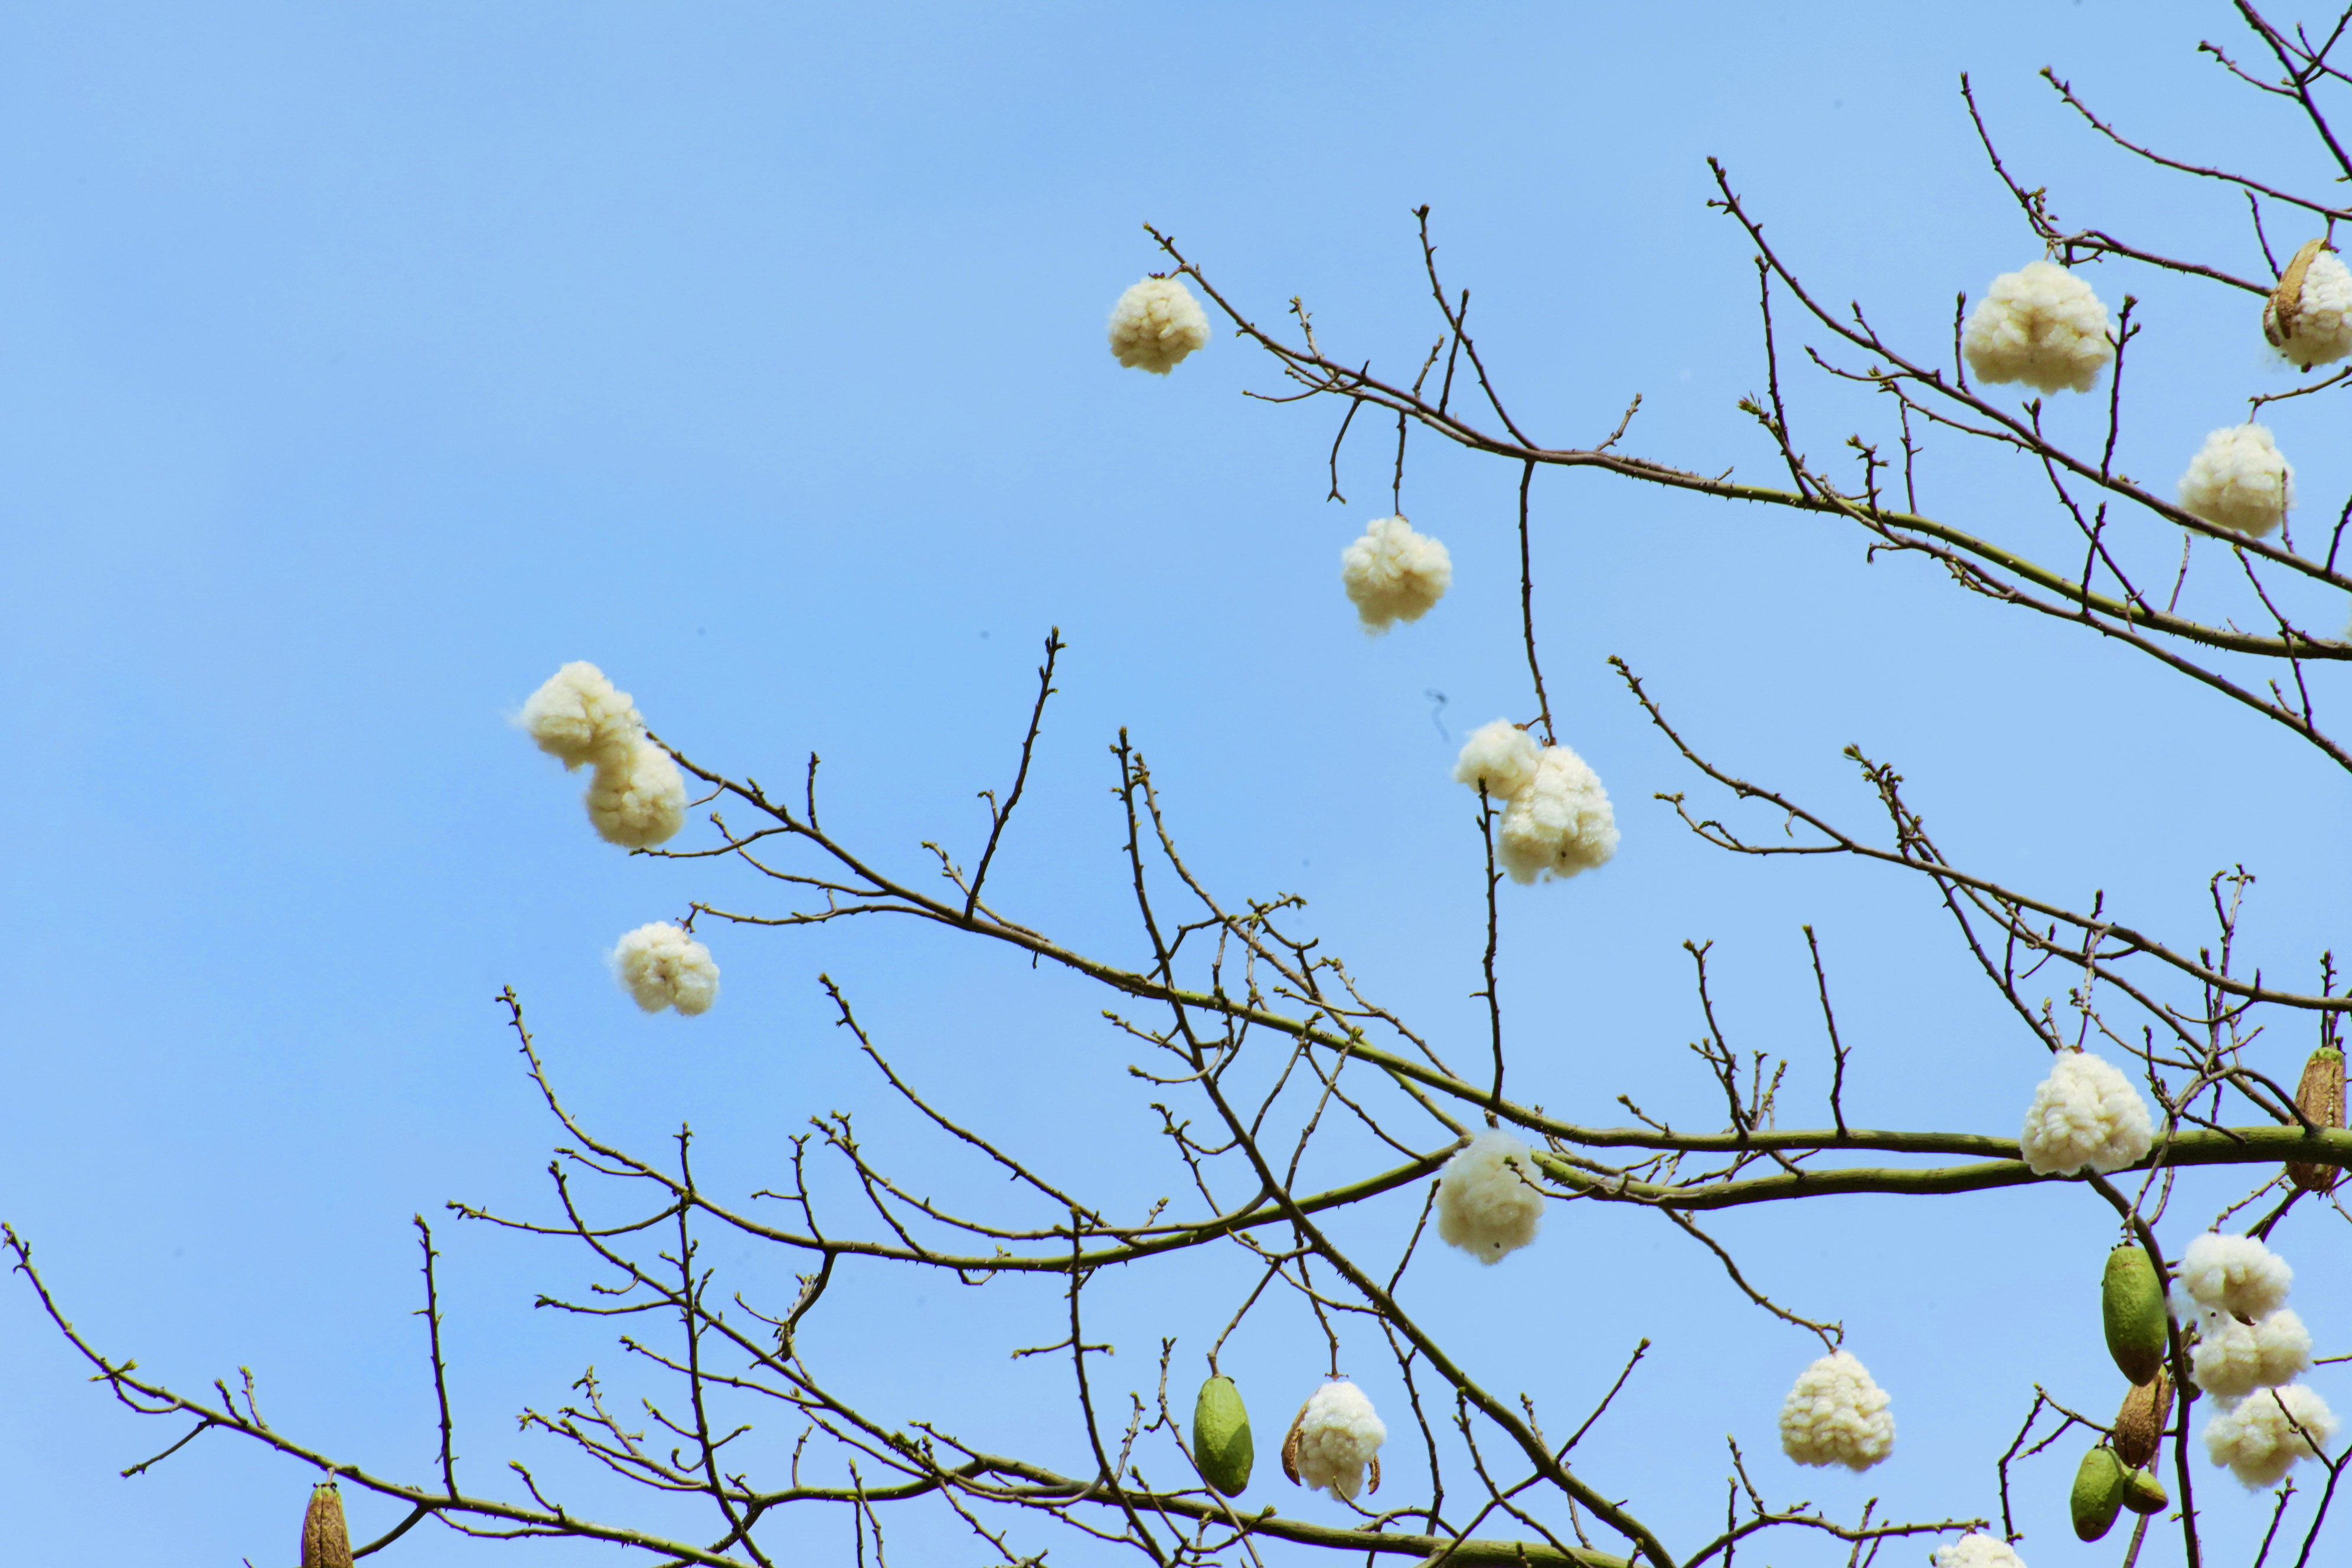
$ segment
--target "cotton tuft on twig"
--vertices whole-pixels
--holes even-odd
[[[1534,776],[1507,804],[1497,836],[1497,857],[1508,875],[1518,883],[1531,883],[1547,875],[1565,879],[1609,861],[1620,842],[1610,800],[1595,772],[1569,747],[1556,745],[1543,750]]]
[[[2025,1564],[2010,1544],[2000,1538],[1976,1531],[1972,1531],[1937,1549],[1931,1555],[1932,1568],[2025,1568]]]
[[[2185,1251],[2177,1270],[2180,1288],[2200,1306],[2250,1320],[2264,1318],[2284,1304],[2294,1280],[2292,1268],[2256,1237],[2206,1232],[2194,1238]]]
[[[2120,1071],[2099,1058],[2079,1051],[2060,1052],[2050,1073],[2037,1089],[2027,1114],[2021,1140],[2024,1160],[2035,1174],[2073,1173],[2085,1168],[2105,1173],[2134,1163],[2147,1155],[2154,1137],[2149,1113],[2140,1095]]]
[[[2315,238],[2299,248],[2264,306],[2263,323],[2266,341],[2304,371],[2352,355],[2352,269],[2321,240]]]
[[[584,660],[565,664],[527,700],[517,721],[542,750],[559,758],[568,770],[609,760],[625,760],[627,751],[644,729],[628,694],[617,691],[598,667]]]
[[[1545,1207],[1541,1193],[1530,1184],[1536,1173],[1529,1146],[1500,1129],[1487,1129],[1454,1154],[1443,1168],[1436,1194],[1440,1238],[1490,1265],[1535,1240]]]
[[[672,838],[683,825],[686,804],[684,777],[667,752],[641,736],[632,746],[625,762],[599,764],[585,799],[596,832],[609,842],[630,848],[647,847]]]
[[[1367,1395],[1352,1382],[1334,1381],[1322,1384],[1303,1406],[1286,1436],[1283,1452],[1284,1473],[1294,1482],[1314,1489],[1324,1489],[1341,1500],[1352,1500],[1362,1487],[1368,1468],[1372,1491],[1377,1492],[1381,1479],[1377,1451],[1385,1439],[1386,1430]]]
[[[1497,801],[1506,803],[1533,783],[1544,750],[1533,736],[1507,720],[1497,719],[1471,732],[1461,751],[1453,775],[1456,782],[1479,789]]]
[[[2199,1389],[2219,1399],[2239,1399],[2261,1389],[2289,1384],[2309,1366],[2312,1339],[2296,1312],[2281,1308],[2249,1324],[2223,1311],[2208,1311],[2200,1315],[2198,1340],[2191,1352],[2191,1374]]]
[[[2278,1482],[2299,1458],[2319,1457],[2337,1431],[2337,1423],[2324,1399],[2306,1384],[2293,1384],[2280,1388],[2261,1390],[2226,1406],[2210,1420],[2202,1435],[2209,1457],[2216,1466],[2225,1466],[2250,1489],[2267,1488]]]
[[[1450,585],[1452,567],[1448,552],[1442,542],[1413,531],[1402,514],[1371,521],[1364,533],[1342,551],[1342,583],[1368,634],[1384,633],[1397,621],[1414,622],[1436,604]]]
[[[1127,289],[1116,302],[1108,322],[1109,349],[1122,365],[1163,375],[1208,341],[1209,329],[1206,316],[1180,277],[1147,278]]]
[[[707,1011],[717,998],[719,972],[707,947],[677,925],[654,921],[625,933],[609,955],[616,979],[643,1010],[654,1013],[671,1006],[683,1016],[698,1016]]]
[[[2280,527],[2291,504],[2294,470],[2277,448],[2271,431],[2262,425],[2249,424],[2211,432],[2179,482],[2178,497],[2182,509],[2221,529],[2254,537],[2265,535]]]
[[[1813,1361],[1799,1376],[1785,1400],[1779,1422],[1783,1453],[1801,1465],[1822,1467],[1837,1463],[1860,1472],[1887,1458],[1895,1438],[1895,1422],[1888,1408],[1892,1398],[1875,1384],[1861,1362],[1849,1352],[1841,1350]]]
[[[1986,384],[2021,383],[2042,392],[2089,391],[2116,352],[2106,337],[2108,312],[2088,284],[2053,262],[2040,260],[1996,279],[1966,323],[1962,347],[1969,367]]]

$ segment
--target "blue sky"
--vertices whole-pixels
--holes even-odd
[[[1137,1158],[1155,1122],[1100,996],[1008,956],[907,930],[707,931],[726,994],[704,1019],[645,1018],[614,988],[602,951],[689,902],[770,896],[716,868],[625,858],[585,830],[577,789],[505,717],[560,662],[586,658],[635,693],[656,727],[736,774],[826,762],[829,826],[919,875],[927,837],[971,858],[1004,784],[1047,627],[1070,642],[1025,812],[992,880],[1010,914],[1131,962],[1106,747],[1126,726],[1202,873],[1228,895],[1297,890],[1315,929],[1385,1000],[1442,1039],[1480,1028],[1475,842],[1452,751],[1468,726],[1529,710],[1517,643],[1515,472],[1412,446],[1403,510],[1450,545],[1454,595],[1426,620],[1368,640],[1336,582],[1336,556],[1387,510],[1389,434],[1360,428],[1324,500],[1334,409],[1253,403],[1275,377],[1221,336],[1165,381],[1118,371],[1101,323],[1171,231],[1230,296],[1276,321],[1302,295],[1334,351],[1396,372],[1435,337],[1409,209],[1429,202],[1447,268],[1517,415],[1556,445],[1591,444],[1643,401],[1631,449],[1769,480],[1771,453],[1732,405],[1760,376],[1751,269],[1702,160],[1727,159],[1738,186],[1827,295],[1911,342],[1948,342],[1949,302],[2039,249],[1983,164],[1955,89],[1970,71],[2015,168],[2070,221],[2261,271],[2242,205],[2098,145],[2033,76],[2045,63],[2131,131],[2320,189],[2325,175],[2292,127],[2193,52],[2235,25],[2222,7],[2143,5],[1431,7],[83,6],[0,13],[0,664],[18,704],[0,1212],[31,1238],[77,1322],[145,1368],[197,1389],[248,1364],[283,1427],[375,1468],[423,1477],[432,1458],[411,1215],[452,1199],[543,1213],[552,1140],[490,998],[512,984],[574,1109],[647,1150],[690,1118],[709,1181],[777,1180],[787,1138],[829,1110],[850,1111],[919,1186],[981,1179],[891,1101],[830,1019],[820,971],[842,983],[894,1063],[983,1128],[1025,1131],[1056,1170],[1111,1202],[1147,1203],[1181,1176]],[[1651,796],[1698,786],[1614,683],[1622,655],[1689,732],[1743,775],[1783,785],[1856,826],[1874,807],[1837,753],[1854,742],[1898,766],[1948,848],[2059,901],[2102,889],[2142,927],[2202,941],[2205,878],[2241,862],[2259,875],[2247,948],[2306,983],[2322,946],[2345,943],[2346,783],[2284,739],[2144,661],[1959,595],[1817,521],[1545,472],[1535,489],[1545,655],[1562,731],[1610,784],[1625,847],[1607,870],[1562,887],[1505,889],[1505,979],[1521,1097],[1591,1121],[1617,1096],[1706,1116],[1685,938],[1714,942],[1731,1042],[1792,1058],[1788,1121],[1819,1121],[1825,1058],[1799,925],[1821,934],[1854,1058],[1850,1114],[1885,1125],[2011,1132],[2043,1066],[1920,889],[1840,865],[1733,862],[1692,842]],[[2102,1407],[2115,1380],[2098,1346],[2091,1285],[2113,1227],[2075,1190],[1727,1217],[1717,1229],[1809,1315],[1837,1318],[1897,1400],[1897,1458],[1864,1481],[1797,1471],[1775,1449],[1771,1421],[1805,1337],[1750,1310],[1688,1241],[1575,1207],[1495,1275],[1449,1253],[1421,1264],[1427,1314],[1501,1387],[1580,1412],[1643,1334],[1656,1342],[1595,1481],[1687,1543],[1718,1516],[1727,1431],[1775,1497],[1900,1515],[1995,1508],[1992,1460],[2036,1383]],[[19,1288],[0,1294],[0,1505],[24,1558],[263,1563],[292,1537],[306,1478],[217,1435],[132,1482],[114,1474],[177,1434],[113,1409],[79,1373]],[[1051,1294],[856,1275],[824,1332],[826,1364],[895,1419],[936,1415],[1076,1467],[1064,1371],[1004,1358],[1050,1338]],[[439,1221],[461,1444],[477,1485],[514,1457],[561,1469],[513,1414],[555,1405],[611,1335],[530,1307],[538,1289],[578,1287],[552,1247]],[[2134,274],[2147,321],[2118,464],[2166,488],[2204,432],[2285,379],[2242,304]],[[1150,1345],[1177,1335],[1181,1366],[1230,1312],[1231,1261],[1104,1283],[1117,1375],[1148,1386]],[[2053,543],[2032,473],[1931,445],[1923,506],[2030,547]],[[2280,1236],[2325,1352],[2351,1340],[2340,1235],[2300,1215]],[[1312,1386],[1312,1325],[1275,1320],[1233,1353],[1264,1427]],[[2339,405],[2275,411],[2314,497],[2347,487]],[[2036,1568],[2074,1560],[2053,1459],[2020,1494]],[[1795,384],[1806,443],[1822,458],[1877,415],[1818,383]],[[903,1549],[969,1554],[950,1519],[909,1520]],[[395,1550],[419,1563],[497,1552],[416,1533]],[[2254,1504],[2209,1487],[2228,1559]],[[721,1250],[753,1289],[788,1288],[788,1265]],[[1260,1481],[1263,1501],[1336,1519],[1337,1506]],[[2189,1184],[2175,1215],[2218,1209],[2227,1181]],[[815,1561],[843,1551],[826,1521],[802,1543]],[[2096,409],[2053,408],[2061,430],[2096,427]]]

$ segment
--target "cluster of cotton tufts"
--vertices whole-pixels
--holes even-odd
[[[2105,1173],[2134,1163],[2147,1155],[2154,1136],[2147,1103],[2117,1068],[2080,1050],[2061,1052],[2049,1075],[2037,1089],[2028,1111],[2021,1139],[2024,1159],[2034,1173],[2073,1173],[2084,1168]]]
[[[1965,325],[1962,348],[1970,368],[1987,384],[2022,383],[2040,391],[2088,391],[2115,352],[2107,337],[2107,311],[2089,285],[2058,265],[2042,260],[1997,278]]]
[[[2293,1268],[2256,1237],[2207,1232],[2197,1237],[2186,1249],[2177,1272],[2180,1287],[2198,1306],[2248,1320],[2258,1319],[2280,1309],[2293,1284]]]
[[[1291,1479],[1312,1489],[1324,1489],[1338,1500],[1351,1500],[1362,1487],[1368,1467],[1373,1491],[1378,1491],[1381,1471],[1376,1453],[1386,1438],[1386,1430],[1367,1395],[1352,1382],[1334,1381],[1323,1384],[1303,1406],[1286,1440],[1283,1458],[1285,1470]]]
[[[542,749],[563,762],[567,771],[592,764],[594,770],[585,801],[593,826],[607,841],[633,848],[660,844],[675,835],[683,825],[687,799],[683,775],[668,754],[648,739],[644,723],[627,693],[618,691],[595,665],[576,660],[562,667],[527,700],[517,721]]]
[[[1121,365],[1164,375],[1208,341],[1209,330],[1206,315],[1179,277],[1147,277],[1124,291],[1115,305],[1108,322],[1108,346]]]
[[[2278,450],[2270,429],[2261,425],[2249,424],[2211,432],[2179,480],[2178,494],[2182,509],[2219,528],[2253,537],[2265,535],[2281,526],[2292,500],[2294,469]]]
[[[1974,1531],[1934,1551],[1931,1556],[1932,1568],[2025,1568],[2023,1562],[2009,1543],[1996,1537]]]
[[[2251,1489],[2273,1486],[2299,1458],[2318,1458],[2337,1431],[2337,1422],[2323,1398],[2307,1385],[2293,1384],[2283,1387],[2263,1389],[2228,1405],[2209,1422],[2202,1436],[2209,1457],[2216,1465],[2225,1466]]]
[[[2304,371],[2352,355],[2352,269],[2320,239],[2307,242],[2290,263],[2263,310],[2263,331],[2267,341]]]
[[[1528,1146],[1506,1131],[1488,1128],[1454,1155],[1443,1169],[1436,1195],[1440,1238],[1490,1265],[1536,1239],[1545,1206],[1541,1193],[1531,1184],[1536,1171]]]
[[[2191,1353],[2191,1374],[2199,1388],[2220,1400],[2237,1400],[2261,1389],[2289,1384],[2309,1366],[2312,1338],[2295,1311],[2279,1309],[2249,1324],[2221,1310],[2201,1313],[2198,1337]]]
[[[1876,1384],[1862,1363],[1850,1352],[1841,1350],[1813,1361],[1798,1378],[1785,1399],[1780,1420],[1782,1448],[1790,1458],[1806,1467],[1841,1464],[1858,1472],[1882,1462],[1890,1454],[1895,1437],[1895,1422],[1888,1409],[1892,1397]]]
[[[1459,754],[1454,775],[1456,782],[1482,789],[1497,801],[1507,802],[1532,784],[1544,750],[1532,735],[1506,720],[1497,719],[1472,732]]]
[[[707,947],[679,927],[667,922],[652,922],[632,931],[622,937],[610,956],[616,978],[642,1009],[654,1013],[671,1006],[683,1016],[698,1016],[707,1011],[717,997],[719,973]]]
[[[1620,840],[1608,795],[1594,771],[1569,747],[1539,745],[1533,737],[1501,719],[1474,731],[1458,755],[1454,778],[1506,804],[1496,844],[1501,863],[1515,881],[1530,884],[1547,874],[1566,879],[1612,858]]]
[[[1448,552],[1441,542],[1415,531],[1402,514],[1371,521],[1363,535],[1346,547],[1341,555],[1343,585],[1368,635],[1384,633],[1397,621],[1414,622],[1436,604],[1450,585],[1452,567]]]

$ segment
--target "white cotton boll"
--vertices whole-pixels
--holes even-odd
[[[2293,1384],[2281,1388],[2261,1390],[2223,1408],[2206,1426],[2202,1437],[2210,1458],[2218,1466],[2226,1466],[2250,1489],[2268,1488],[2280,1480],[2297,1459],[2317,1457],[2336,1433],[2337,1423],[2323,1398],[2305,1384]]]
[[[1109,347],[1120,364],[1163,375],[1208,341],[1209,328],[1205,313],[1179,277],[1147,278],[1125,289],[1113,309],[1108,326]]]
[[[2079,1051],[2061,1052],[2029,1107],[2021,1141],[2025,1162],[2035,1173],[2073,1173],[2085,1167],[2105,1173],[2133,1164],[2147,1155],[2153,1141],[2151,1119],[2144,1100],[2122,1072],[2099,1058]]]
[[[1319,1387],[1301,1411],[1286,1446],[1286,1468],[1294,1479],[1312,1489],[1324,1489],[1340,1500],[1351,1500],[1360,1489],[1369,1465],[1375,1491],[1380,1484],[1377,1451],[1385,1440],[1386,1430],[1367,1395],[1351,1382],[1335,1381]]]
[[[2312,1342],[2310,1334],[2296,1313],[2282,1308],[2250,1324],[2222,1312],[2206,1312],[2191,1353],[2192,1377],[2200,1389],[2219,1399],[2238,1399],[2257,1390],[2290,1383],[2309,1366]]]
[[[2310,258],[2286,331],[2282,331],[2276,298],[2265,304],[2263,321],[2265,336],[2284,356],[2305,370],[2352,356],[2352,269],[2334,252],[2321,249]]]
[[[1448,552],[1441,542],[1415,531],[1401,514],[1370,521],[1364,533],[1342,551],[1342,583],[1368,634],[1385,633],[1396,620],[1415,621],[1437,603],[1450,585],[1452,567]]]
[[[595,664],[575,660],[563,666],[527,700],[517,721],[542,750],[561,759],[567,769],[623,757],[644,728],[628,694],[618,691]]]
[[[1932,1568],[2025,1568],[2023,1562],[2009,1543],[1996,1537],[1972,1531],[1936,1550],[1931,1555]]]
[[[671,1006],[683,1016],[697,1016],[709,1009],[718,993],[719,973],[707,947],[677,925],[654,921],[623,935],[610,956],[616,978],[642,1009],[654,1013]]]
[[[1437,1205],[1440,1238],[1490,1265],[1535,1239],[1542,1216],[1545,1200],[1530,1183],[1536,1172],[1528,1145],[1506,1131],[1489,1128],[1448,1160],[1438,1183]]]
[[[2290,505],[2294,470],[2280,453],[2267,426],[2250,424],[2212,431],[2179,480],[2178,495],[2182,509],[2217,527],[2256,538],[2279,528]]]
[[[1547,874],[1565,879],[1609,861],[1620,842],[1611,804],[1598,775],[1571,750],[1562,745],[1543,749],[1534,778],[1508,802],[1497,836],[1497,857],[1513,880],[1528,884]]]
[[[1544,750],[1533,736],[1507,720],[1497,719],[1471,732],[1460,752],[1453,775],[1456,782],[1477,788],[1483,780],[1486,795],[1506,802],[1533,783]]]
[[[2184,1252],[2178,1271],[2180,1286],[2200,1306],[2250,1320],[2259,1320],[2275,1311],[2284,1302],[2293,1283],[2293,1268],[2257,1238],[2207,1232],[2194,1238]]]
[[[1876,1384],[1860,1360],[1843,1349],[1812,1362],[1800,1375],[1787,1396],[1779,1420],[1784,1454],[1802,1466],[1843,1465],[1856,1471],[1865,1470],[1889,1457],[1895,1437],[1895,1422],[1888,1409],[1892,1397]]]
[[[1997,278],[1966,323],[1962,347],[1970,368],[1985,384],[2022,383],[2044,393],[2068,389],[2087,393],[2115,352],[2106,336],[2108,313],[2089,285],[2062,267],[2043,259]]]
[[[632,848],[658,845],[674,836],[683,825],[687,794],[683,776],[670,756],[649,740],[638,738],[623,761],[599,763],[585,801],[594,830],[608,842]]]

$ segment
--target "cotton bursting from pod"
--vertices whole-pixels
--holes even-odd
[[[1452,568],[1449,552],[1439,540],[1416,532],[1401,514],[1372,521],[1361,536],[1346,547],[1341,555],[1343,586],[1367,634],[1384,634],[1396,621],[1414,622],[1435,605],[1450,586]]]
[[[1490,1265],[1535,1240],[1544,1211],[1544,1196],[1532,1184],[1535,1169],[1528,1145],[1506,1131],[1488,1128],[1454,1154],[1443,1169],[1436,1194],[1440,1238]]]
[[[2265,304],[2263,321],[2264,339],[2304,371],[2352,355],[2352,272],[2322,238],[2306,241],[2294,255]]]
[[[2102,1314],[2106,1343],[2117,1367],[2134,1385],[2145,1384],[2158,1374],[2168,1347],[2168,1318],[2164,1288],[2149,1254],[2135,1243],[2125,1243],[2113,1249],[2106,1259],[2102,1286]]]
[[[353,1568],[354,1562],[338,1486],[331,1481],[315,1487],[307,1507],[302,1530],[300,1551],[300,1568]]]
[[[2007,1541],[1979,1532],[1972,1531],[1934,1551],[1931,1560],[1934,1568],[2025,1568],[2024,1563]]]
[[[1970,369],[1986,384],[2021,383],[2041,391],[2089,391],[2116,352],[2107,338],[2108,313],[2089,285],[2064,268],[2043,259],[1997,278],[1967,322],[1962,347]]]
[[[2210,1310],[2202,1315],[2198,1340],[2191,1352],[2190,1373],[2200,1390],[2219,1399],[2239,1399],[2260,1389],[2286,1384],[2309,1366],[2312,1340],[2296,1312],[2281,1308],[2249,1324],[2228,1313]]]
[[[1192,1432],[1194,1456],[1204,1479],[1218,1491],[1228,1497],[1238,1496],[1246,1489],[1254,1464],[1254,1444],[1245,1407],[1232,1378],[1217,1373],[1205,1381],[1197,1396]]]
[[[1367,1395],[1350,1381],[1331,1381],[1319,1387],[1300,1410],[1286,1436],[1282,1457],[1285,1473],[1294,1483],[1328,1491],[1334,1498],[1350,1501],[1362,1488],[1369,1470],[1370,1489],[1376,1494],[1381,1478],[1377,1451],[1385,1441],[1386,1430]]]
[[[2115,1451],[2103,1445],[2091,1448],[2082,1459],[2070,1495],[2070,1513],[2077,1538],[2086,1542],[2099,1541],[2111,1528],[2123,1502],[2125,1489],[2125,1468]]]
[[[2202,1436],[2210,1460],[2227,1468],[2249,1489],[2273,1487],[2299,1458],[2316,1458],[2336,1435],[2338,1424],[2322,1397],[2305,1384],[2263,1390],[2227,1406],[2209,1422]]]
[[[605,840],[634,849],[667,842],[683,825],[687,799],[683,776],[671,757],[648,738],[644,722],[628,694],[618,691],[598,668],[585,660],[565,664],[526,701],[517,720],[541,748],[562,761],[567,771],[592,764],[594,772],[584,801],[593,827]]]
[[[2292,502],[2294,471],[2279,450],[2268,427],[2252,423],[2211,431],[2179,482],[2178,494],[2181,509],[2220,529],[2253,537],[2264,536],[2281,527]]]
[[[2346,1124],[2345,1069],[2342,1051],[2325,1045],[2314,1052],[2305,1064],[2298,1088],[2295,1103],[2311,1124],[2326,1129],[2342,1129]],[[2322,1194],[2332,1192],[2343,1174],[2336,1166],[2291,1162],[2285,1165],[2286,1173],[2299,1190]]]
[[[2256,1237],[2206,1232],[2194,1238],[2183,1254],[2179,1271],[2181,1289],[2199,1306],[2250,1321],[2264,1317],[2283,1305],[2293,1284],[2293,1268]]]
[[[718,993],[719,972],[707,947],[679,927],[667,922],[651,922],[623,935],[610,956],[616,978],[644,1011],[656,1012],[671,1006],[683,1016],[697,1016],[709,1009]]]
[[[1882,1462],[1891,1452],[1895,1432],[1889,1394],[1880,1388],[1856,1356],[1842,1349],[1814,1361],[1801,1373],[1786,1397],[1779,1421],[1783,1453],[1801,1465],[1819,1467],[1838,1464],[1858,1472]]]
[[[1210,334],[1205,313],[1179,277],[1148,277],[1127,289],[1116,302],[1108,321],[1109,350],[1122,365],[1164,375],[1191,353],[1204,346]]]
[[[2027,1166],[2037,1174],[2071,1174],[2086,1168],[2105,1173],[2133,1164],[2147,1155],[2154,1137],[2147,1104],[2121,1071],[2097,1057],[2077,1050],[2061,1051],[2030,1104],[2020,1140]]]
[[[2149,1381],[2137,1385],[2127,1394],[2119,1409],[2114,1428],[2114,1445],[2123,1464],[2135,1470],[2147,1467],[2153,1458],[2172,1408],[2173,1395],[2169,1373],[2160,1368]]]

